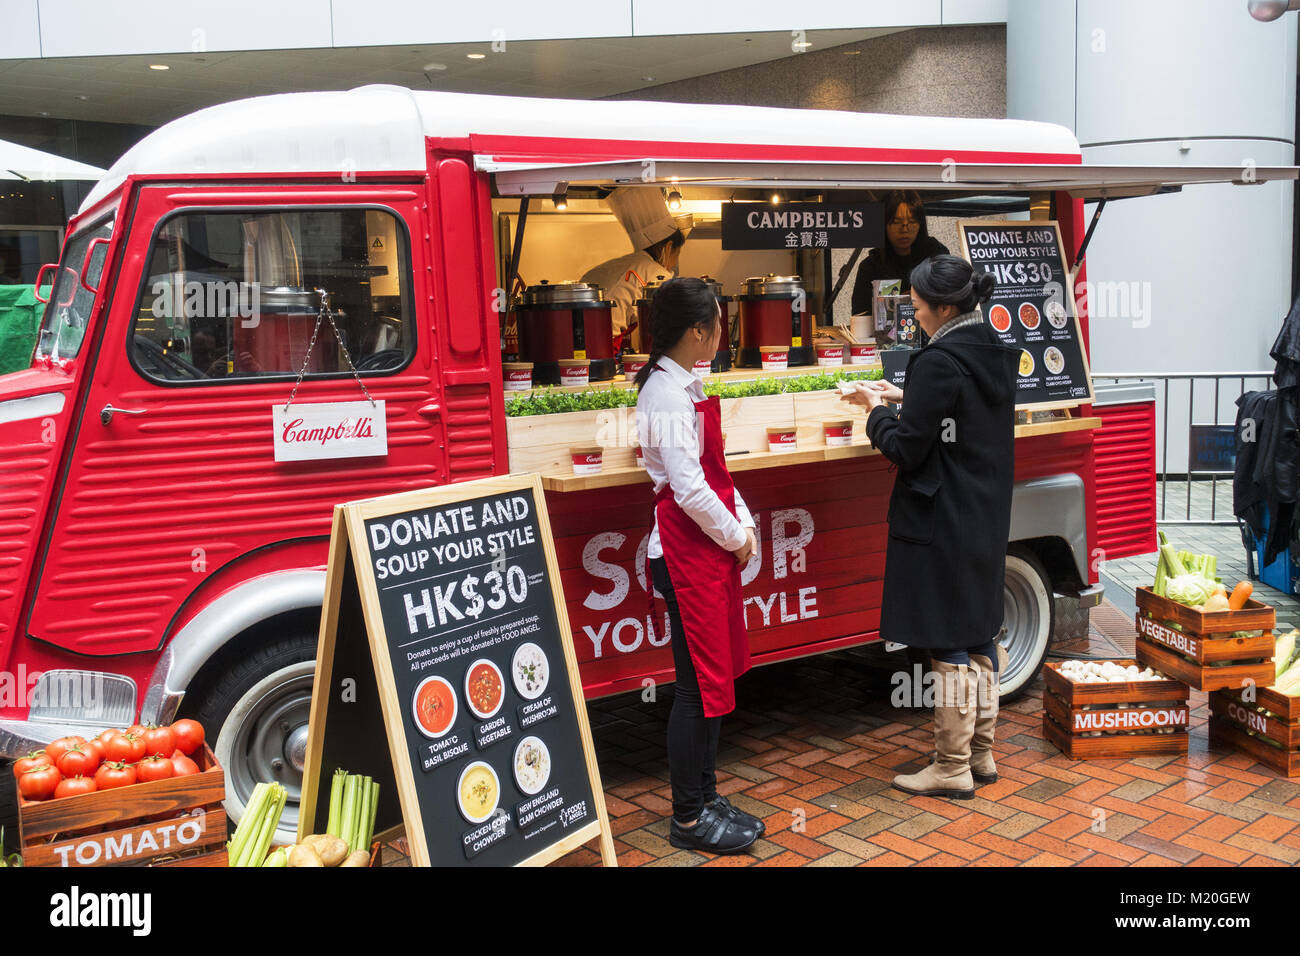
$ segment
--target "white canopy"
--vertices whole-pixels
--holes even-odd
[[[0,179],[48,181],[67,180],[98,180],[106,174],[105,170],[16,143],[0,140]]]

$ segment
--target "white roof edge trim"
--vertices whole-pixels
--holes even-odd
[[[399,86],[373,85],[346,91],[284,93],[229,102],[181,117],[150,133],[116,162],[83,203],[82,211],[93,207],[131,175],[209,175],[345,171],[349,162],[357,172],[420,171],[427,169],[426,138],[517,137],[557,141],[701,143],[806,148],[862,148],[946,151],[965,153],[1083,155],[1075,136],[1062,125],[1022,120],[925,117],[822,110],[618,100],[568,100],[409,90]]]

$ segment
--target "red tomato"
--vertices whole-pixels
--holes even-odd
[[[104,741],[99,738],[88,740],[87,746],[89,750],[93,752],[96,758],[96,766],[104,760],[106,756],[106,746]]]
[[[196,774],[200,772],[198,765],[190,758],[177,750],[171,759],[174,770],[173,775],[177,777]]]
[[[171,725],[171,729],[175,737],[175,745],[185,756],[190,756],[202,747],[205,739],[204,729],[199,722],[187,718],[178,720]]]
[[[96,739],[107,745],[108,740],[115,736],[124,732],[124,731],[116,729],[110,729],[103,731]]]
[[[97,788],[93,778],[81,776],[77,776],[60,781],[57,785],[54,794],[55,798],[61,798],[95,792]]]
[[[65,751],[56,763],[60,773],[65,777],[86,776],[94,773],[100,762],[88,744],[74,745]]]
[[[99,768],[94,777],[94,781],[98,790],[113,789],[133,785],[136,781],[136,772],[134,768],[120,761],[105,763]]]
[[[147,728],[143,736],[147,755],[160,755],[165,757],[171,754],[176,748],[175,736],[169,726],[158,726]]]
[[[146,747],[142,738],[127,732],[111,738],[106,745],[106,759],[112,762],[120,762],[133,763],[138,761],[146,755]]]
[[[133,734],[137,736],[143,736],[146,726],[137,723],[132,725],[125,730],[124,733]]]
[[[174,768],[169,758],[158,755],[153,755],[140,760],[135,769],[137,782],[145,782],[170,778],[174,775]]]
[[[51,760],[55,764],[64,753],[75,744],[80,745],[86,744],[85,739],[79,736],[67,736],[52,741],[45,749]]]
[[[53,764],[48,754],[42,750],[32,752],[27,756],[16,760],[13,766],[15,778],[21,777],[24,772],[43,766],[52,766]]]
[[[58,769],[53,766],[43,766],[25,772],[18,780],[18,789],[22,797],[27,800],[44,800],[52,797],[61,778]]]

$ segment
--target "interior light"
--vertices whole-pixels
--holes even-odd
[[[474,60],[480,60],[485,58],[487,54],[477,53],[467,53],[467,58]]]
[[[679,191],[675,189],[669,192],[667,201],[668,208],[672,211],[676,211],[680,210],[682,202],[682,197]]]
[[[150,64],[149,69],[156,71],[166,71],[170,69],[169,65],[163,64]]]
[[[557,211],[564,211],[567,207],[567,194],[568,182],[560,183],[552,197],[554,206]]]
[[[770,197],[770,202],[773,204],[779,204],[782,200],[782,195],[778,192],[773,192]]]

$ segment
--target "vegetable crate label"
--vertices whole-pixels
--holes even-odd
[[[305,404],[273,406],[274,459],[278,462],[340,459],[362,457],[382,457],[388,454],[385,401],[373,401]]]
[[[1182,632],[1171,629],[1149,618],[1139,616],[1137,620],[1137,629],[1138,633],[1178,652],[1198,659],[1202,649],[1201,641],[1198,637]]]
[[[992,273],[996,283],[991,300],[981,306],[984,317],[1003,343],[1021,351],[1017,385],[1017,407],[1069,406],[1088,402],[1092,400],[1091,379],[1076,312],[1058,226],[1055,221],[1015,222],[966,221],[957,223],[963,254],[977,270]]]

